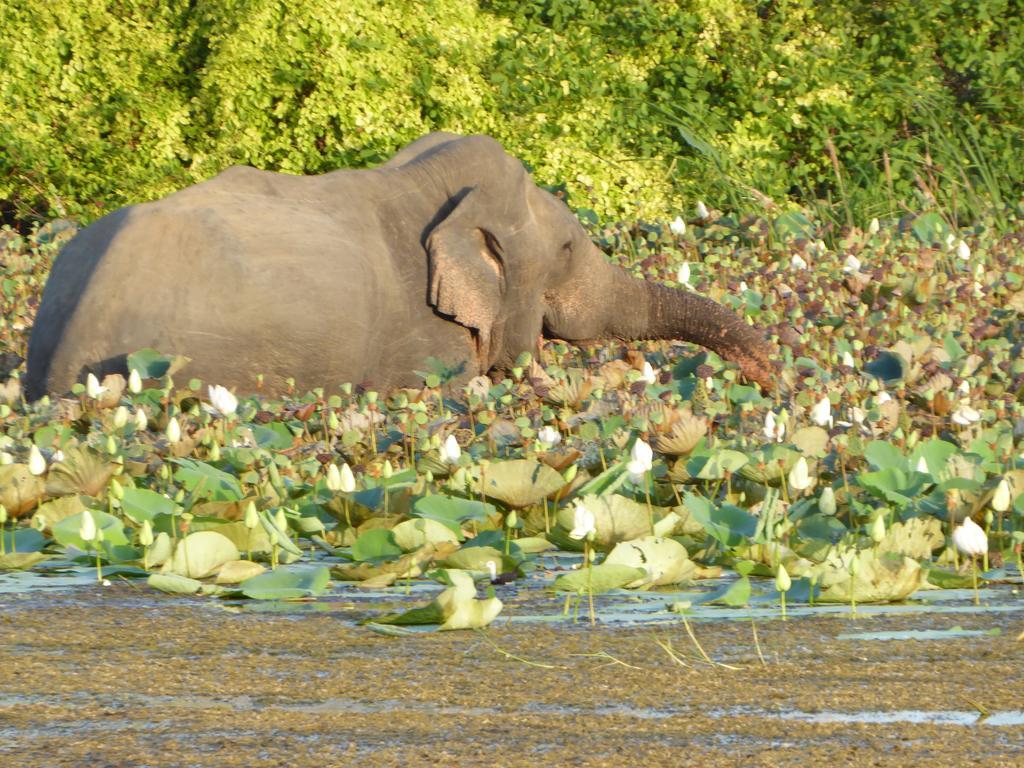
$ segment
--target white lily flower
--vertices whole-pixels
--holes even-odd
[[[107,388],[102,386],[94,373],[88,373],[86,381],[86,393],[89,398],[94,399],[99,399],[103,393],[107,391]]]
[[[639,379],[647,384],[655,384],[657,381],[657,376],[650,362],[645,361]]]
[[[537,440],[547,449],[553,448],[561,442],[562,436],[558,430],[550,426],[546,425],[539,430],[537,434]]]
[[[569,534],[570,538],[581,540],[588,538],[592,533],[596,532],[596,522],[595,517],[591,511],[587,509],[582,500],[576,499],[574,503],[575,505],[573,525],[573,529]]]
[[[825,396],[815,404],[811,411],[811,417],[813,422],[819,426],[826,426],[831,427],[833,424],[833,417],[831,411],[831,403],[828,397]]]
[[[748,289],[748,284],[744,281],[741,280],[738,287],[739,292],[742,293],[746,292]]]
[[[114,427],[117,429],[121,429],[127,425],[129,414],[128,410],[124,405],[120,405],[115,410],[113,419]]]
[[[859,259],[852,254],[848,254],[844,261],[843,272],[848,273],[854,273],[859,271],[861,267],[861,263]]]
[[[966,404],[962,404],[954,411],[951,417],[953,422],[961,426],[968,426],[975,423],[981,419],[981,415],[977,410]]]
[[[146,430],[148,426],[148,419],[144,409],[140,408],[134,413],[134,424],[135,430],[141,432]]]
[[[795,254],[792,258],[790,263],[792,268],[798,270],[805,270],[808,268],[808,264],[804,258],[798,254]]]
[[[886,531],[884,517],[882,514],[878,514],[871,522],[868,527],[868,534],[874,543],[879,543],[884,539]]]
[[[915,470],[920,473],[925,474],[929,474],[930,472],[926,461],[923,455],[918,460],[915,466]]]
[[[841,362],[844,366],[851,367],[855,367],[855,361],[852,355],[849,351],[844,351],[842,355]]]
[[[945,238],[946,246],[948,250],[953,250],[956,239],[953,233],[948,233]]]
[[[960,552],[971,557],[982,556],[988,551],[988,539],[984,530],[968,516],[954,531],[952,537],[953,543]]]
[[[770,439],[782,442],[784,436],[786,431],[786,426],[784,420],[777,418],[775,412],[769,411],[765,414],[764,429],[764,434]]]
[[[442,461],[453,464],[457,463],[462,454],[461,449],[454,435],[449,435],[441,447],[440,452]]]
[[[238,401],[234,394],[221,385],[208,386],[208,393],[210,402],[213,408],[220,414],[225,417],[229,417],[235,413],[238,405]]]
[[[669,225],[670,231],[677,236],[682,236],[686,231],[686,224],[681,216],[677,216]]]
[[[698,201],[695,206],[695,210],[697,217],[703,220],[709,218],[710,213],[708,209],[703,201]]]
[[[998,512],[1004,512],[1009,509],[1011,501],[1011,493],[1009,485],[1005,477],[1000,480],[993,495],[991,502],[992,509]]]
[[[678,283],[682,285],[688,285],[691,274],[690,266],[688,262],[683,262],[678,269],[676,277]]]
[[[33,444],[30,449],[28,463],[29,470],[32,475],[39,476],[46,472],[47,466],[45,459],[37,446]]]
[[[874,235],[878,233],[880,229],[880,225],[879,221],[877,217],[871,219],[868,227],[868,231],[870,235]]]
[[[129,391],[134,394],[139,394],[142,390],[142,379],[138,369],[132,369],[129,376],[128,385]]]
[[[971,255],[971,250],[968,244],[964,240],[960,240],[956,249],[957,255],[961,260],[968,261]]]
[[[631,449],[631,462],[636,464],[636,466],[642,468],[642,472],[650,471],[653,466],[653,450],[644,440],[637,438]]]
[[[958,390],[962,397],[968,397],[970,394],[970,386],[969,382],[965,378],[958,386]]]
[[[97,529],[91,511],[87,509],[82,512],[82,518],[79,530],[79,536],[83,541],[90,542],[96,539],[97,535]]]
[[[809,475],[809,468],[805,458],[800,456],[790,471],[788,477],[790,487],[799,490],[805,490],[811,486],[811,479]]]
[[[876,404],[880,405],[892,400],[891,395],[887,391],[883,390],[877,394],[876,399]]]

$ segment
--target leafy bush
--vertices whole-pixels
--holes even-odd
[[[300,174],[372,164],[423,132],[439,129],[492,134],[533,167],[540,182],[566,185],[576,204],[632,218],[666,215],[701,198],[716,206],[741,210],[794,202],[816,209],[820,217],[845,223],[934,206],[952,221],[996,213],[1018,200],[1022,182],[1024,19],[1013,0],[962,0],[820,3],[809,0],[698,0],[649,2],[638,0],[391,0],[197,0],[188,4],[166,0],[25,0],[0,6],[0,92],[9,110],[0,125],[0,196],[7,216],[69,214],[89,219],[120,204],[158,196],[238,162]]]

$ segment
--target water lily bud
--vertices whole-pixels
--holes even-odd
[[[518,522],[518,517],[516,512],[513,510],[508,513],[505,519],[505,523],[506,527],[511,528],[515,527]]]
[[[855,361],[853,357],[849,351],[844,351],[842,355],[841,361],[842,365],[853,368],[855,365]]]
[[[426,485],[434,482],[434,476],[432,471],[428,469],[424,473],[424,478]]]
[[[0,527],[7,523],[8,517],[8,512],[6,508],[3,504],[0,504]]]
[[[124,487],[118,482],[112,479],[108,484],[108,491],[113,498],[120,500],[124,498]]]
[[[882,514],[877,514],[868,527],[868,533],[873,542],[878,543],[884,539],[886,532],[884,518]]]
[[[651,470],[653,465],[653,451],[650,445],[640,438],[637,438],[632,447],[630,457],[632,462],[640,472],[645,472]]]
[[[332,462],[328,467],[325,479],[325,483],[328,489],[336,493],[341,491],[341,475],[338,466]]]
[[[805,270],[808,268],[808,264],[806,260],[801,256],[799,254],[795,254],[791,259],[790,263],[792,268],[796,270]]]
[[[111,455],[116,454],[118,449],[117,442],[113,435],[108,435],[105,442],[105,447],[106,453]]]
[[[699,200],[696,204],[695,210],[697,217],[703,220],[709,218],[710,213],[704,202]]]
[[[788,479],[790,487],[799,490],[804,490],[811,486],[811,482],[808,465],[804,457],[800,456],[790,471]]]
[[[0,451],[0,466],[10,465],[10,464],[14,463],[14,457],[9,453],[4,451]]]
[[[113,422],[115,429],[123,429],[126,425],[128,421],[129,415],[128,409],[125,406],[121,405],[114,411]]]
[[[488,560],[485,564],[488,570],[489,576],[491,581],[494,581],[498,575],[496,562],[492,560]]]
[[[83,541],[90,542],[96,539],[97,535],[97,530],[96,525],[90,510],[84,510],[81,515],[82,519],[80,523],[79,536]]]
[[[32,475],[39,476],[45,473],[47,468],[46,461],[42,454],[37,446],[33,444],[30,449],[28,463],[29,470]]]
[[[571,464],[563,473],[563,477],[566,482],[570,483],[574,480],[577,475],[579,468],[577,464]]]
[[[340,481],[339,490],[344,493],[351,493],[355,491],[356,487],[355,477],[351,469],[347,463],[343,463],[339,471]]]
[[[88,373],[86,381],[86,393],[89,398],[94,399],[100,398],[107,388],[101,386],[97,378],[93,373]]]
[[[288,525],[287,519],[283,507],[279,507],[276,512],[274,518],[274,524],[279,530],[283,532],[287,531]]]
[[[686,224],[681,216],[677,216],[669,225],[669,228],[672,233],[678,236],[684,235],[686,231]]]
[[[180,426],[176,417],[172,417],[168,422],[165,432],[167,440],[172,444],[176,444],[181,439],[181,431]]]
[[[371,405],[376,403],[378,399],[378,393],[375,391],[366,391],[365,396],[366,402]]]
[[[134,426],[137,431],[141,432],[146,430],[148,426],[148,419],[145,412],[141,407],[134,413]]]
[[[389,460],[385,460],[385,461],[382,467],[381,474],[384,479],[389,479],[393,474],[393,468]]]
[[[1004,512],[1008,510],[1011,502],[1011,494],[1009,485],[1006,479],[1002,478],[996,488],[991,501],[991,508],[998,512]]]
[[[775,581],[776,589],[780,592],[788,592],[792,585],[791,578],[783,564],[780,563],[777,570]]]
[[[176,503],[180,504],[184,502],[185,496],[185,489],[181,488],[175,493],[174,500]]]
[[[254,501],[249,501],[245,509],[243,520],[244,526],[248,529],[254,529],[258,523],[258,513]]]
[[[834,516],[837,510],[837,505],[833,488],[827,485],[822,491],[818,500],[818,507],[822,514]]]
[[[215,462],[220,461],[221,457],[221,450],[219,442],[214,440],[211,445],[209,451],[208,457],[210,461]]]
[[[971,250],[967,243],[963,240],[960,240],[956,250],[957,252],[957,256],[962,260],[966,261],[970,258],[971,254]]]
[[[148,519],[143,522],[139,535],[139,542],[141,546],[146,547],[151,546],[154,540],[154,536],[151,523]]]
[[[337,431],[340,427],[340,421],[335,411],[332,410],[329,415],[328,420],[328,428],[333,432]]]
[[[280,541],[280,536],[277,530],[273,529],[268,532],[268,540],[272,547],[278,545]]]
[[[986,527],[991,528],[991,526],[994,521],[994,512],[990,509],[986,509],[984,513],[984,520]]]
[[[128,385],[129,391],[134,394],[139,394],[142,390],[142,379],[138,369],[132,369],[129,376]]]
[[[872,218],[870,222],[869,221],[868,231],[870,235],[874,235],[878,233],[880,229],[880,224],[878,218]]]
[[[653,384],[657,382],[657,376],[652,366],[649,362],[645,361],[643,367],[639,380],[644,382],[647,384]]]

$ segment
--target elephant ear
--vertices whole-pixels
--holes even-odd
[[[494,215],[490,211],[485,190],[474,188],[467,193],[448,217],[431,231],[426,244],[429,262],[429,301],[439,313],[452,317],[456,322],[473,330],[482,364],[487,368],[493,363],[499,340],[502,310],[506,289],[505,252],[495,230]]]

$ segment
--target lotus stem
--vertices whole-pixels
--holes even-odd
[[[644,474],[644,489],[646,502],[648,513],[649,524],[652,536],[654,533],[654,518],[653,509],[650,496],[650,473],[649,471]]]
[[[588,539],[585,544],[584,558],[587,569],[587,590],[589,607],[590,623],[592,627],[596,625],[592,580],[591,545]]]
[[[977,571],[977,562],[976,557],[972,556],[971,558],[972,572],[972,583],[974,595],[974,605],[978,606],[980,603],[978,588]]]
[[[780,598],[781,620],[785,622],[787,618],[786,613],[786,591],[780,591]]]

